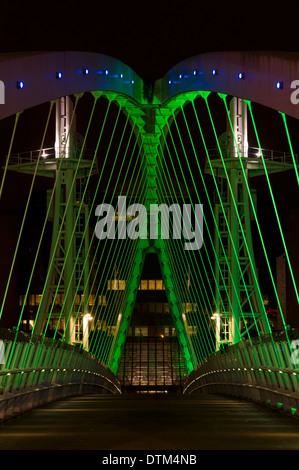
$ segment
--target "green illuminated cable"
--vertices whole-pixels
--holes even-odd
[[[247,190],[251,205],[251,206],[254,216],[258,230],[263,249],[265,257],[269,271],[272,283],[276,297],[279,310],[281,314],[281,318],[284,326],[285,334],[286,332],[287,342],[289,343],[288,335],[283,313],[281,307],[280,302],[275,284],[267,253],[258,220],[255,207],[252,198],[251,193],[249,189],[248,182],[246,178],[244,178],[245,183],[247,187]],[[241,158],[240,160],[243,173],[245,173],[243,163]],[[227,113],[229,118],[229,112],[227,106],[226,107]],[[273,336],[271,334],[271,341],[274,342]],[[276,353],[276,355],[279,361],[280,361],[277,355]],[[224,101],[225,105],[226,105],[225,99]]]
[[[189,258],[192,256],[190,255],[192,254],[188,253]],[[191,263],[193,266],[193,261],[191,258]],[[201,277],[201,273],[199,269],[199,274]],[[176,151],[177,157],[178,159],[178,155]],[[203,287],[205,288],[204,284],[203,282]],[[173,167],[173,168],[175,172],[174,165]],[[176,178],[178,181],[177,175]],[[173,143],[173,138],[172,141]],[[167,147],[167,142],[166,145]],[[166,179],[167,181],[167,178]],[[212,293],[213,295],[213,292]]]
[[[61,271],[58,282],[56,288],[55,295],[55,299],[58,292],[59,286],[61,282],[63,274],[63,270],[65,266],[65,260],[63,264],[63,268]],[[65,298],[61,311],[59,319],[59,321],[57,324],[56,331],[54,335],[54,339],[56,336],[58,327],[59,327],[60,320],[62,316],[63,308],[65,302]],[[54,306],[54,302],[52,304],[48,318],[47,324],[48,326],[51,317]],[[75,231],[76,225],[74,225],[72,233],[72,239],[73,239]],[[69,312],[68,315],[68,319],[66,322],[66,327],[70,318],[71,312]],[[66,256],[68,255],[71,247],[70,245],[68,248],[67,246],[67,252]],[[115,131],[116,124],[115,123],[114,130],[110,141],[110,143],[112,139]],[[70,284],[67,288],[66,296],[64,297],[66,298],[67,295],[70,287]],[[66,206],[64,213],[64,217],[65,217],[67,208]],[[120,111],[119,110],[118,116],[116,122],[117,124],[118,120]],[[70,197],[68,202],[67,200],[67,206],[70,202]],[[106,158],[107,160],[108,153],[107,151]],[[76,179],[73,179],[73,184],[75,180]],[[57,240],[58,242],[58,237]]]
[[[174,278],[175,278],[178,291],[177,296],[179,298],[184,298],[184,288],[186,289],[186,285],[184,286],[184,281],[180,279],[179,273],[183,273],[185,272],[183,263],[179,255],[180,251],[176,243],[174,248],[175,254],[174,254],[176,261],[174,264],[173,260],[173,256],[171,255],[171,251],[170,243],[174,246],[174,242],[171,243],[169,240],[165,240],[165,245],[168,253],[168,257],[170,261],[172,266],[172,270]],[[197,352],[197,359],[198,357],[202,358],[206,356],[202,353],[203,346],[202,346],[200,338],[196,338],[195,348]],[[160,188],[160,194],[163,194],[163,190]],[[170,229],[172,224],[170,220]],[[183,246],[179,247],[183,250]],[[183,313],[181,310],[181,314]]]
[[[298,166],[296,162],[295,156],[293,150],[293,148],[291,140],[287,123],[286,116],[284,113],[280,112],[281,115],[283,120],[287,137],[289,145],[293,163],[296,176],[298,185],[299,185],[299,181]]]
[[[218,191],[217,182],[216,182],[214,173],[210,161],[209,154],[206,143],[204,137],[195,107],[194,100],[191,101],[192,107],[197,124],[197,126],[200,132],[202,143],[203,143],[208,162],[211,168],[212,177],[213,177],[215,183],[216,191]],[[202,175],[202,172],[200,171],[202,181],[203,181],[204,184],[204,179]],[[196,159],[198,166],[200,170],[200,166],[198,162],[197,157]],[[219,200],[222,205],[221,197],[219,194]],[[214,216],[213,211],[210,212],[213,214],[213,218]],[[217,225],[215,222],[215,226],[217,229]],[[208,196],[208,200],[209,202],[209,198]],[[221,301],[221,297],[220,295],[220,299]],[[206,94],[202,95],[205,96],[205,95]],[[196,152],[195,155],[196,157]],[[250,340],[250,335],[249,338]]]
[[[212,266],[210,265],[212,275],[214,276],[213,270],[214,271]],[[207,279],[208,280],[207,270],[205,268],[205,271]],[[206,227],[207,231],[208,235],[209,234],[209,230],[208,227]],[[207,257],[209,264],[210,262],[209,256],[208,255]],[[204,250],[206,250],[206,246],[204,244]],[[218,289],[217,283],[215,283],[215,284]],[[213,243],[211,243],[212,248],[213,247]],[[216,257],[216,262],[218,262],[217,258]],[[177,157],[178,161],[179,161],[178,155]],[[212,295],[214,296],[214,294],[212,291]],[[201,257],[201,253],[200,251],[200,255]],[[205,213],[204,216],[205,218]],[[186,185],[187,187],[187,184]]]
[[[252,268],[252,274],[256,277],[254,266],[248,246],[240,218],[236,201],[233,192],[222,153],[212,117],[208,103],[207,98],[205,100],[213,129],[216,138],[218,149],[223,165],[226,176],[227,183],[230,191],[231,197],[235,211],[236,216],[238,220],[239,226],[242,233],[243,241],[246,247],[247,251],[248,258],[251,264]],[[242,269],[238,257],[238,253],[236,252],[236,248],[232,239],[232,245],[237,262],[238,260],[238,265],[245,289],[247,291],[247,287],[243,277]],[[258,330],[256,321],[256,317],[252,307],[250,298],[247,293],[247,299],[250,304],[252,310],[253,318],[256,324],[257,330]],[[270,328],[269,323],[266,317],[268,329]],[[258,331],[258,335],[262,334]],[[259,293],[261,296],[260,290]]]
[[[17,254],[20,244],[21,239],[23,232],[25,222],[27,215],[30,202],[33,190],[34,184],[36,180],[38,166],[40,161],[42,150],[44,146],[44,142],[48,128],[53,106],[53,102],[50,102],[50,106],[45,127],[39,152],[38,157],[36,163],[34,172],[30,187],[28,196],[25,207],[20,229],[12,262],[8,278],[0,312],[0,319],[2,318],[3,312],[10,283],[13,271],[15,264]]]
[[[190,140],[192,144],[192,148],[196,158],[199,171],[200,171],[201,178],[203,181],[204,187],[209,204],[211,208],[211,213],[214,219],[214,212],[211,207],[210,198],[205,186],[203,176],[202,178],[202,173],[197,158],[191,134],[186,118],[183,108],[184,107],[181,107],[181,111],[184,118]],[[193,173],[192,173],[188,159],[185,150],[184,152],[186,161],[188,168],[194,187],[197,196],[199,200],[199,197],[196,185],[195,185]],[[209,236],[210,242],[211,242],[211,246],[214,252],[215,256],[216,263],[219,265],[214,246],[212,238],[209,229],[208,224],[206,224],[206,230]],[[181,142],[182,142],[182,138],[181,135],[179,127],[176,122],[176,118],[174,120],[176,124],[177,130],[180,136]],[[215,226],[220,240],[220,243],[222,243],[217,224],[215,222]],[[228,267],[229,268],[227,257],[225,256]],[[225,251],[223,247],[223,251],[225,254]],[[208,258],[209,258],[208,254],[206,251]],[[215,284],[217,285],[216,281],[215,279]],[[214,271],[211,268],[212,272]],[[183,142],[182,144],[182,148],[183,146]],[[220,271],[220,266],[219,269]]]
[[[41,244],[45,231],[47,225],[48,217],[50,212],[54,194],[57,182],[57,176],[56,176],[52,190],[51,195],[49,202],[48,207],[40,237],[35,257],[33,264],[26,291],[24,300],[23,305],[20,316],[18,326],[17,328],[19,328],[21,320],[23,316],[26,300],[29,294],[29,291],[34,272],[36,265],[41,246]],[[85,135],[84,141],[82,146],[82,150],[84,148],[88,130],[90,126],[94,111],[97,101],[97,97],[94,101],[93,106],[90,117],[87,131]],[[80,155],[78,163],[81,159],[81,155]]]
[[[177,282],[174,276],[174,283],[176,286],[176,282]],[[179,298],[178,293],[177,291],[176,294],[176,298]],[[168,259],[171,259],[171,257],[172,256],[168,255]],[[167,245],[165,241],[164,246],[165,246]],[[172,270],[172,275],[174,272],[174,270]],[[176,325],[176,320],[174,317],[175,323]],[[159,170],[158,170],[158,174],[157,177],[159,174]],[[158,167],[157,165],[157,170],[158,168]]]
[[[178,182],[178,178],[176,172],[175,173],[175,175]],[[192,254],[188,253],[188,256],[191,257],[191,255]],[[169,130],[169,134],[171,134],[170,128]],[[191,262],[193,265],[193,261],[191,258]],[[165,177],[166,182],[167,181],[167,177]],[[182,197],[184,201],[184,197],[182,195]],[[175,171],[174,166],[173,167],[174,171]],[[185,252],[185,256],[186,258],[186,254]],[[172,141],[173,143],[173,138]],[[166,145],[167,147],[167,142]],[[175,265],[174,268],[175,270]],[[176,153],[177,155],[177,152]],[[178,253],[177,254],[178,256]]]
[[[119,152],[120,147],[123,140],[124,134],[126,127],[125,125],[118,148],[116,156],[114,160],[113,167],[114,168],[116,164],[118,158]],[[113,168],[112,170],[109,180],[107,184],[107,189],[113,172]],[[76,295],[75,293],[73,300],[73,306],[74,306]],[[88,258],[86,255],[85,259],[85,263],[86,263]],[[89,245],[90,247],[93,239],[93,238],[92,239],[89,243]],[[78,318],[79,313],[79,309],[78,307],[77,316]],[[74,265],[73,272],[75,271],[75,267]],[[70,313],[69,315],[68,322],[70,319]],[[81,299],[80,306],[82,302],[82,296]],[[109,153],[110,147],[109,148],[107,154]],[[87,227],[85,227],[85,232],[87,229]],[[126,124],[126,126],[128,122],[128,118]],[[81,245],[79,249],[78,251],[80,251]],[[81,275],[83,273],[83,269],[82,271]],[[74,329],[75,325],[75,323],[73,327]],[[113,133],[112,137],[113,139],[113,135],[114,135]],[[74,236],[74,232],[73,230],[73,234]],[[81,244],[82,246],[82,242],[81,240]],[[75,231],[75,226],[74,229]],[[69,289],[70,285],[68,288]],[[62,309],[63,311],[63,306]]]
[[[3,175],[1,183],[0,192],[0,198],[1,200],[4,184],[7,172],[7,170],[11,154],[12,147],[14,140],[18,122],[19,118],[19,117],[21,113],[17,113],[15,116],[14,125],[11,138],[10,141],[9,147],[8,154],[6,158],[5,166]]]
[[[133,158],[135,148],[137,144],[137,140],[135,143],[134,149],[131,156],[129,163],[126,170],[126,175],[123,181],[122,188],[124,187],[125,182],[127,178],[126,177],[128,174],[131,166],[132,160],[132,156]],[[112,248],[112,243],[109,250],[109,251],[108,255],[107,253],[106,264],[110,258],[109,254],[113,247]],[[101,283],[102,277],[98,283],[98,289],[101,289],[102,287]],[[104,275],[105,271],[105,265],[102,271],[102,276]],[[137,161],[137,159],[135,163],[135,167],[133,170],[133,174],[136,167]],[[97,274],[94,277],[94,281],[96,280]],[[91,288],[90,292],[90,296],[93,289],[93,288]],[[114,250],[113,255],[115,255],[116,250]],[[92,306],[91,313],[92,315],[92,311],[94,306]],[[132,134],[134,130],[134,128],[133,127],[132,130]],[[119,192],[122,193],[122,190]],[[118,259],[117,262],[119,262]],[[90,271],[92,269],[91,267]],[[130,138],[131,140],[131,135]],[[95,255],[94,258],[95,260]],[[100,262],[99,265],[100,267]]]
[[[110,252],[113,247],[111,244],[110,249],[110,250],[106,259],[106,265],[109,261],[110,263],[110,260],[109,256]],[[104,275],[105,270],[105,266],[103,272]],[[114,255],[116,251],[117,250],[114,250]],[[99,288],[101,284],[102,283],[99,283]],[[102,251],[102,255],[104,252],[105,251]],[[101,306],[101,310],[103,307],[104,306]],[[135,166],[136,168],[136,163]],[[100,267],[100,262],[99,265]]]
[[[112,248],[111,246],[110,249]],[[135,166],[136,168],[136,165]],[[108,258],[107,259],[108,261]]]
[[[53,251],[52,259],[50,260],[49,267],[47,275],[42,294],[42,296],[45,295],[45,289],[51,270],[51,268],[53,264],[55,254],[58,243],[59,237],[61,233],[64,219],[65,217],[65,213],[64,213],[56,242],[55,248]],[[71,130],[72,123],[74,119],[75,114],[78,101],[80,97],[78,94],[76,97],[76,101],[74,107],[71,118],[70,128]],[[39,315],[40,311],[40,304],[37,311],[36,318],[37,319]],[[34,326],[32,330],[31,336],[33,337],[35,329],[35,323],[34,322]],[[65,145],[67,145],[68,140],[70,135],[70,131],[67,137]],[[67,204],[69,204],[69,201],[67,201]]]
[[[125,250],[118,250],[111,244],[109,251],[106,258],[106,262],[102,272],[104,276],[105,270],[105,268],[107,263],[113,265],[117,263],[118,265],[121,263],[121,259],[126,257],[130,259],[130,255],[132,258],[132,255]],[[118,309],[118,304],[117,304],[115,305],[114,306],[114,310],[110,311],[110,316],[107,317],[107,321],[108,323],[113,321],[113,316],[115,319],[115,315],[114,311]],[[117,258],[114,263],[112,258],[110,262],[110,251],[113,251],[113,259],[116,255],[118,257]],[[97,355],[103,348],[103,347],[104,346],[99,344]],[[126,259],[123,263],[128,269],[129,265],[129,264],[127,260]],[[121,243],[118,239],[117,245]],[[135,162],[135,167],[136,169],[137,160]],[[127,173],[130,167],[130,166],[127,167]],[[101,281],[99,284],[99,289],[101,285]],[[130,162],[131,165],[132,160],[132,156]],[[116,314],[117,316],[118,312],[118,310]],[[125,295],[125,292],[122,294]],[[124,183],[123,181],[123,185],[124,187]],[[103,252],[101,253],[104,253],[104,249]],[[102,305],[101,310],[103,307]],[[100,262],[99,265],[100,267]],[[126,275],[125,278],[126,280]]]
[[[212,205],[200,165],[198,161],[197,155],[194,143],[187,120],[183,107],[181,107],[181,110],[188,133],[188,135],[190,140],[200,176],[205,192],[210,209],[211,214],[214,222],[214,226],[220,243],[222,247],[222,249],[226,262],[228,270],[230,273],[230,268],[225,249],[224,248],[220,234],[218,226],[216,222],[214,211]],[[215,262],[217,263],[220,274],[222,277],[223,284],[224,284],[223,275],[219,265],[218,257],[217,257],[213,241],[209,230],[207,230],[211,244],[215,257]],[[203,143],[207,154],[206,144],[204,140],[202,132],[200,126],[201,135]],[[220,291],[215,278],[214,276],[216,288]],[[219,297],[221,302],[223,302],[222,297],[219,291]],[[192,172],[188,164],[190,174],[193,180]],[[194,100],[193,98],[192,103],[194,107]],[[228,319],[225,311],[226,318]],[[224,204],[221,202],[222,206]]]
[[[297,299],[299,303],[299,296],[290,260],[287,248],[280,221],[274,196],[269,177],[267,169],[263,155],[257,130],[254,118],[253,116],[251,102],[248,102],[248,105],[255,133],[263,164],[265,172],[265,174],[269,189],[274,208],[278,226],[285,252],[285,254],[289,268],[290,274]]]
[[[98,146],[102,136],[103,130],[107,117],[109,110],[109,106],[108,106],[105,117],[103,125],[101,131],[98,141]],[[50,261],[49,266],[51,266],[53,262],[55,252],[56,248],[55,248],[51,262]],[[36,315],[36,319],[37,318],[39,314],[40,306],[39,307]],[[92,169],[92,166],[91,166],[89,174],[89,178],[90,177]],[[56,247],[58,242],[59,237],[59,235],[56,240]],[[32,332],[31,336],[33,337],[34,333],[34,326]],[[96,156],[96,152],[95,150],[94,156],[93,163],[94,161]],[[47,274],[47,278],[48,277],[50,273],[50,269],[49,269]],[[42,296],[43,295],[45,295],[45,286],[43,292]],[[45,338],[45,333],[44,332],[43,339],[44,337],[43,342]],[[60,165],[61,166],[62,159],[61,158]],[[79,161],[78,163],[77,167],[78,169]],[[54,341],[54,340],[55,339],[51,340]]]

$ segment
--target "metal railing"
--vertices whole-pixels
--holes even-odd
[[[255,147],[249,146],[246,150],[243,148],[236,149],[234,153],[230,153],[225,149],[222,150],[222,154],[223,158],[238,158],[239,156],[244,157],[244,152],[248,154],[246,158],[257,161],[257,162],[262,160],[262,157],[266,161],[270,161],[274,163],[279,163],[293,165],[295,161],[296,166],[298,163],[298,155],[296,154],[293,155],[289,152],[275,150],[269,149],[262,149]],[[210,159],[220,159],[220,154],[218,149],[212,149],[208,151]]]
[[[38,159],[41,162],[49,160],[50,161],[56,158],[62,158],[67,156],[74,159],[78,159],[80,155],[80,150],[76,148],[62,147],[58,149],[53,147],[36,150],[30,150],[22,152],[16,153],[6,156],[6,161],[9,157],[9,165],[19,165],[21,164],[36,163]],[[88,154],[84,151],[84,156],[81,158],[88,159],[92,159],[94,155],[91,151]]]
[[[293,364],[292,359],[292,352],[289,342],[283,340],[274,342],[267,338],[262,341],[258,341],[253,345],[247,342],[228,347],[225,351],[219,351],[203,361],[189,376],[184,386],[183,394],[200,393],[210,393],[223,394],[269,406],[282,411],[294,417],[299,418],[299,365]]]
[[[76,346],[69,346],[63,343],[54,344],[51,340],[42,341],[36,338],[34,342],[26,340],[25,335],[20,334],[20,342],[5,338],[1,340],[4,348],[4,363],[0,365],[0,422],[16,415],[50,402],[67,397],[89,393],[104,393],[121,394],[121,386],[118,380],[107,367],[96,358],[90,354]],[[5,366],[9,359],[9,367]]]

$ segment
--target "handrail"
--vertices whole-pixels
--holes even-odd
[[[0,367],[0,421],[5,420],[14,415],[28,410],[49,402],[71,396],[87,393],[107,393],[118,394],[122,393],[120,382],[107,366],[89,353],[75,346],[58,348],[56,344],[51,341],[45,341],[43,345],[36,337],[33,341],[26,341],[26,336],[20,335],[21,341],[14,342],[12,338],[15,332],[9,331],[4,335],[5,357],[6,361],[13,350],[13,359],[10,366],[6,367],[5,361]],[[24,364],[22,357],[27,356]]]
[[[252,344],[239,343],[229,347],[224,351],[219,351],[204,360],[189,376],[184,385],[183,393],[187,394],[203,392],[224,394],[270,406],[294,417],[299,418],[299,370],[297,364],[293,364],[289,345],[286,340],[272,342],[268,341],[266,336],[265,341]]]
[[[250,146],[246,148],[242,148],[235,149],[233,153],[229,152],[224,148],[222,153],[224,159],[231,158],[236,158],[241,157],[249,159],[257,161],[262,161],[262,157],[267,161],[272,161],[272,162],[288,164],[293,164],[293,155],[289,152],[270,149],[261,149],[257,147]],[[219,150],[217,148],[208,150],[208,154],[211,159],[220,158]],[[294,159],[297,166],[298,164],[298,155],[294,153]],[[248,156],[245,157],[244,154]]]

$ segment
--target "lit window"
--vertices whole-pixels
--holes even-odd
[[[147,290],[148,288],[148,281],[146,280],[141,280],[140,285],[141,290]]]
[[[155,287],[155,283],[156,285],[155,280],[149,280],[148,283],[148,289],[151,290],[155,290],[156,286]]]
[[[145,337],[143,336],[148,336],[148,327],[135,327],[135,336],[139,337],[141,336]]]

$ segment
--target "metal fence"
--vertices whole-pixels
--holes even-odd
[[[228,395],[270,406],[297,418],[299,417],[299,367],[292,358],[292,345],[294,341],[294,336],[291,341],[284,339],[272,341],[268,338],[261,340],[256,340],[256,344],[242,343],[229,347],[224,351],[219,351],[205,360],[190,374],[185,384],[183,394],[200,393],[212,393]]]
[[[54,344],[50,341],[16,341],[8,339],[1,340],[4,360],[0,367],[0,422],[13,416],[56,400],[71,396],[89,393],[104,393],[121,394],[121,386],[117,379],[107,367],[93,356],[79,348],[58,343]]]

